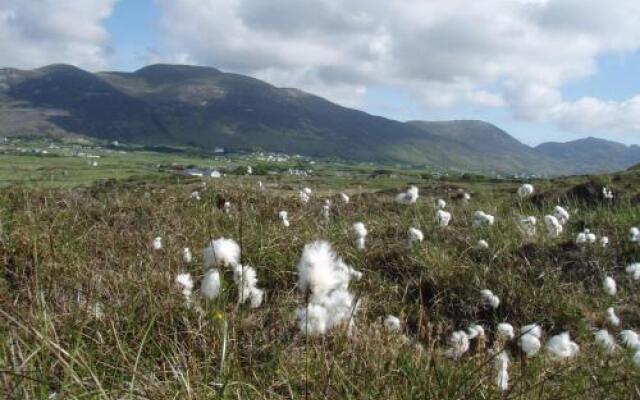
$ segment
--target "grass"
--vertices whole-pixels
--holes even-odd
[[[150,165],[155,154],[131,160],[101,159],[99,168],[69,181],[33,179],[29,185],[14,184],[25,177],[19,172],[0,193],[1,249],[4,272],[0,282],[0,391],[8,398],[41,399],[58,392],[58,398],[225,398],[294,399],[298,398],[477,399],[498,398],[543,399],[585,398],[622,399],[640,398],[639,371],[631,363],[632,352],[622,349],[610,357],[594,344],[592,329],[603,326],[606,307],[615,306],[624,326],[609,331],[640,328],[640,286],[624,273],[626,263],[640,260],[640,248],[625,240],[629,227],[640,224],[638,174],[597,178],[612,184],[618,198],[613,205],[576,198],[561,199],[573,217],[561,239],[548,239],[541,225],[535,238],[525,237],[515,223],[520,216],[535,215],[539,220],[553,209],[556,194],[589,179],[581,177],[535,183],[538,190],[550,196],[538,203],[515,199],[516,182],[437,181],[419,173],[394,172],[370,180],[371,169],[350,169],[348,174],[335,174],[343,167],[317,166],[317,174],[310,178],[278,176],[231,176],[205,182],[153,172],[145,178],[134,177],[140,170],[127,165]],[[350,288],[362,303],[355,316],[356,328],[352,336],[342,327],[323,337],[306,338],[298,332],[294,313],[305,301],[296,288],[295,266],[303,246],[314,239],[327,239],[346,261],[365,275]],[[577,359],[557,363],[544,354],[528,359],[521,357],[516,346],[511,344],[510,389],[503,394],[496,389],[490,353],[473,350],[457,362],[443,356],[451,332],[479,322],[487,329],[487,348],[494,346],[494,330],[499,321],[519,326],[535,322],[542,325],[546,338],[566,330],[582,349]],[[255,311],[238,305],[230,271],[224,271],[224,292],[213,304],[205,305],[196,288],[193,307],[188,308],[174,282],[175,275],[186,270],[199,282],[203,274],[200,251],[210,238],[230,237],[241,243],[243,263],[257,267],[259,286],[267,291],[265,304]],[[571,242],[585,226],[611,240],[609,248],[577,249]],[[415,206],[399,206],[392,201],[396,193],[411,183],[420,186],[421,198]],[[434,226],[434,199],[446,198],[454,219],[448,228]],[[363,220],[369,231],[366,251],[356,251],[349,236],[350,225]],[[382,330],[379,320],[391,313],[401,318],[406,339]],[[484,210],[497,216],[495,227],[475,229],[470,226],[474,210]],[[494,312],[479,305],[479,290],[489,288],[503,300]],[[85,169],[86,160],[46,158],[47,168]],[[405,235],[410,225],[424,230],[426,241],[411,250],[406,248]],[[29,170],[19,156],[1,159],[0,176],[8,177],[12,162],[16,171]],[[615,277],[620,291],[615,298],[605,294],[600,285],[606,274]],[[295,192],[306,185],[315,190],[311,204],[298,203]],[[319,207],[326,197],[333,199],[332,218],[324,222]],[[89,184],[99,171],[122,178],[107,184]],[[469,207],[453,199],[460,188],[474,195]],[[194,249],[194,263],[185,266],[180,255],[183,246]],[[276,217],[279,210],[288,210],[292,227],[284,229]],[[154,236],[163,236],[164,250],[153,252],[149,246]],[[216,209],[219,197],[232,202],[229,215]],[[481,237],[490,243],[489,251],[476,250],[475,244]],[[342,205],[337,195],[344,189],[353,199]],[[188,198],[193,190],[201,190],[201,202]],[[257,190],[257,179],[264,181],[267,190]]]

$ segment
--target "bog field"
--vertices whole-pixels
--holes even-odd
[[[634,227],[640,226],[640,170],[609,175],[548,179],[492,179],[467,175],[443,176],[426,172],[292,160],[206,158],[138,153],[107,153],[97,161],[51,155],[8,154],[0,162],[0,247],[3,272],[0,281],[0,397],[11,399],[492,399],[625,399],[640,398],[640,235]],[[220,178],[184,173],[195,166],[219,170]]]

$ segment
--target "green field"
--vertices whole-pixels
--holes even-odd
[[[80,156],[19,155],[12,151],[0,157],[0,243],[4,272],[0,282],[0,393],[11,399],[81,398],[378,399],[487,399],[491,398],[554,399],[576,398],[623,399],[640,398],[640,369],[631,362],[636,351],[621,346],[619,332],[640,327],[640,283],[625,273],[625,265],[640,261],[640,245],[628,241],[629,228],[640,225],[640,171],[605,176],[533,181],[537,194],[521,201],[515,193],[521,182],[467,176],[439,177],[422,170],[406,171],[387,166],[354,165],[304,160],[276,163],[261,161],[254,155],[215,157],[198,154],[164,154],[145,151],[103,152],[95,168]],[[305,245],[315,240],[328,240],[340,258],[364,275],[348,288],[360,304],[354,309],[352,329],[340,324],[323,335],[305,336],[296,322],[296,312],[309,299],[298,290],[296,266]],[[242,264],[256,267],[259,288],[266,290],[263,305],[254,309],[237,303],[238,289],[228,268],[220,268],[223,283],[220,297],[208,303],[199,293],[204,272],[202,250],[211,239],[225,236],[240,243]],[[581,349],[576,357],[556,361],[544,347],[534,357],[525,357],[518,344],[521,326],[533,323],[541,325],[543,347],[553,335],[567,331]],[[446,356],[452,332],[466,328],[480,323],[487,333],[457,360]],[[572,214],[559,238],[548,238],[542,219],[560,203]],[[185,177],[174,170],[189,165],[218,168],[228,174],[220,179]],[[503,350],[509,354],[509,382],[504,392],[496,386],[495,355]],[[575,237],[585,228],[610,239],[609,246],[576,246]],[[180,272],[189,272],[196,281],[189,307],[174,280]],[[437,198],[445,199],[453,218],[448,228],[436,226],[434,205]],[[611,355],[594,341],[594,330],[604,328],[616,337],[618,347]],[[362,220],[369,231],[364,251],[355,249],[351,225]],[[394,196],[412,184],[421,190],[416,205],[396,204]],[[472,227],[474,211],[483,210],[496,216],[495,226]],[[529,237],[519,227],[519,218],[530,215],[538,218],[537,233]],[[480,300],[480,290],[489,288],[501,301],[494,310]],[[422,243],[407,247],[407,229],[420,228],[426,237]],[[400,332],[388,332],[380,322],[389,314],[401,320]],[[516,336],[508,341],[498,336],[497,324],[512,323]],[[606,275],[617,281],[617,295],[608,295],[601,286]],[[607,307],[614,307],[622,323],[613,327],[606,320]],[[292,176],[282,172],[289,168],[314,169],[310,177]],[[308,205],[300,202],[297,192],[306,186],[314,190]],[[604,201],[598,193],[604,185],[614,190],[614,201]],[[286,209],[292,226],[284,228],[276,213]],[[184,246],[193,250],[194,262],[186,264],[181,255]],[[330,218],[320,215],[325,199],[331,199]],[[150,244],[157,235],[163,238],[163,249],[154,251]],[[468,205],[457,199],[463,191],[472,194]],[[257,172],[252,177],[241,173],[251,164]],[[349,193],[351,202],[342,204],[339,193]],[[487,240],[489,249],[478,249],[479,239]],[[227,201],[231,204],[228,213],[217,207]],[[199,190],[201,201],[189,198]]]

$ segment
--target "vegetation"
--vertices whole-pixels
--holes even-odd
[[[269,175],[257,176],[235,175],[203,180],[143,167],[155,164],[199,164],[232,171],[255,160],[130,153],[100,159],[95,170],[84,160],[50,156],[31,172],[31,185],[17,183],[40,155],[3,157],[0,173],[7,187],[0,192],[1,250],[4,273],[0,281],[0,390],[8,398],[47,398],[56,392],[59,398],[299,398],[476,399],[499,398],[540,399],[585,398],[628,399],[640,396],[639,369],[633,366],[631,350],[620,348],[610,355],[594,343],[593,329],[607,327],[611,333],[640,328],[640,284],[625,273],[624,266],[640,259],[640,247],[627,239],[629,227],[640,225],[640,173],[631,171],[610,176],[535,181],[536,195],[524,200],[517,198],[518,182],[485,180],[472,175],[439,180],[423,171],[406,172],[379,167],[315,164],[312,176]],[[295,267],[304,245],[316,239],[328,240],[341,257],[364,275],[350,287],[360,302],[352,335],[342,326],[321,337],[304,337],[296,325],[295,310],[307,301],[297,289]],[[488,350],[497,345],[496,326],[507,321],[517,328],[535,322],[542,326],[545,340],[567,330],[580,347],[578,358],[554,362],[544,350],[533,358],[524,358],[514,340],[506,344],[511,357],[509,390],[502,392],[495,385],[494,355],[477,347],[455,361],[444,356],[451,333],[478,322],[486,329]],[[242,263],[256,267],[260,286],[266,290],[265,303],[255,310],[238,304],[230,270],[224,270],[222,296],[207,304],[197,289],[204,272],[201,251],[212,237],[234,238],[242,247]],[[561,203],[572,215],[560,238],[547,238],[543,224],[531,238],[518,227],[519,217],[533,215],[540,220]],[[197,284],[189,307],[173,279],[181,271],[192,273]],[[577,247],[575,237],[585,228],[610,238],[609,246]],[[397,205],[395,195],[412,183],[420,188],[420,197],[414,205]],[[448,227],[436,227],[434,203],[441,197],[454,218]],[[365,222],[368,232],[365,250],[357,251],[350,233],[352,223]],[[493,227],[472,228],[475,210],[483,210],[497,217]],[[502,300],[495,311],[480,303],[480,290],[488,288]],[[91,172],[67,181],[64,174],[48,178],[42,167]],[[610,202],[576,187],[611,187],[616,197]],[[409,248],[406,242],[409,227],[421,228],[426,240]],[[388,332],[380,321],[390,314],[401,318],[401,332]],[[610,297],[602,288],[603,277],[611,276],[618,282],[618,295]],[[606,326],[606,308],[614,306],[623,323],[618,327]],[[305,186],[314,189],[309,204],[299,202],[297,192]],[[333,201],[328,221],[320,211],[326,197]],[[194,261],[188,264],[181,259],[184,246],[193,249]],[[287,210],[291,227],[281,226],[277,212]],[[163,249],[155,251],[150,245],[157,235],[163,238]],[[120,179],[91,184],[91,180],[102,174]],[[458,199],[463,191],[472,195],[469,205]],[[348,193],[352,201],[342,204],[338,193]],[[486,239],[489,249],[478,249],[475,243]],[[218,207],[227,200],[231,205],[228,213]],[[190,197],[199,190],[200,201]]]

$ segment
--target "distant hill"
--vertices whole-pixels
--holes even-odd
[[[78,135],[105,140],[157,145],[198,147],[205,150],[222,147],[232,150],[259,150],[361,161],[371,161],[428,166],[477,172],[556,174],[582,172],[589,164],[576,168],[571,155],[558,155],[524,145],[497,127],[481,121],[399,122],[340,106],[320,97],[296,89],[280,88],[247,76],[223,72],[214,68],[178,65],[152,65],[132,73],[112,72],[91,73],[68,65],[53,65],[33,70],[0,69],[0,135]],[[619,169],[619,162],[608,163],[604,156],[598,168]]]
[[[539,145],[534,149],[566,164],[572,164],[575,172],[587,172],[591,173],[604,172],[615,170],[622,170],[626,169],[640,161],[640,146],[635,145],[631,146],[627,146],[623,144],[598,138],[589,137],[587,138],[564,143],[549,142]]]

